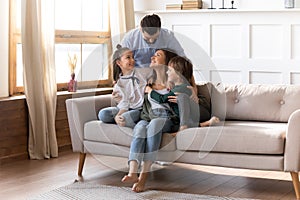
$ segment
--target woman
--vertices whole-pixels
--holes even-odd
[[[144,189],[148,174],[150,170],[152,163],[156,160],[156,156],[161,143],[162,134],[165,133],[176,132],[179,127],[179,116],[173,111],[168,102],[159,102],[149,95],[145,97],[141,116],[142,120],[138,122],[133,131],[133,140],[130,147],[129,162],[129,173],[123,177],[122,182],[128,182],[133,183],[132,190],[136,192],[142,192]],[[177,55],[168,50],[163,49],[159,49],[151,59],[150,67],[156,72],[156,78],[152,86],[152,90],[163,95],[169,93],[167,73],[168,68],[167,65],[172,58],[176,57]],[[191,77],[189,81],[191,85],[187,90],[191,89],[193,99],[195,99],[195,94],[194,89],[196,85],[191,72]],[[172,101],[178,103],[183,106],[186,104],[181,104],[178,102],[182,99],[175,96]],[[138,172],[139,166],[142,166],[140,176],[138,176]],[[170,133],[175,136],[176,133]],[[198,104],[198,100],[196,96],[196,100]],[[182,101],[187,101],[184,98]],[[198,121],[195,123],[198,125]],[[210,125],[208,124],[204,126]]]
[[[144,189],[148,174],[150,170],[152,163],[156,160],[156,156],[160,146],[162,135],[161,133],[172,132],[172,128],[175,124],[175,122],[169,118],[171,111],[170,107],[166,104],[160,104],[145,97],[145,101],[144,102],[148,101],[151,105],[151,110],[156,117],[151,119],[143,119],[138,122],[134,128],[133,133],[133,139],[131,143],[130,149],[129,160],[129,173],[123,177],[122,182],[126,182],[133,183],[132,190],[136,192],[142,192]],[[166,74],[167,68],[167,64],[171,58],[177,56],[171,51],[162,49],[158,49],[155,53],[153,57],[151,57],[151,62],[150,66],[156,73],[156,77],[152,85],[152,89],[162,94],[166,93],[168,92],[167,85],[167,78]],[[138,170],[140,165],[142,167],[141,172],[138,177]]]

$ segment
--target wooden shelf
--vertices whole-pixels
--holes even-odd
[[[211,9],[204,8],[206,9],[185,10],[149,10],[139,11],[135,11],[135,14],[145,14],[154,13],[158,14],[171,13],[239,13],[254,12],[252,13],[259,12],[268,12],[272,13],[277,12],[300,12],[300,8],[284,9],[271,10],[265,9],[257,10],[259,9],[254,10],[250,9]]]

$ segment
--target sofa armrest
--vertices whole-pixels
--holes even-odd
[[[300,170],[300,109],[299,109],[295,111],[294,111],[289,118],[288,123],[288,125],[286,135],[285,155],[284,156],[284,171],[295,172],[299,172]]]
[[[83,142],[84,132],[84,124],[87,122],[94,120],[98,120],[97,116],[100,109],[102,108],[111,106],[111,94],[107,94],[109,95],[104,95],[84,97],[71,99],[67,99],[66,102],[66,106],[69,125],[71,139],[73,151],[76,152],[84,152]]]

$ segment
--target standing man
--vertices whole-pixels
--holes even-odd
[[[186,56],[183,49],[178,41],[175,37],[173,32],[167,29],[161,27],[161,21],[159,16],[155,14],[151,15],[147,15],[142,19],[140,23],[140,27],[132,30],[125,35],[122,41],[122,46],[130,48],[134,54],[135,63],[135,67],[148,67],[151,61],[151,58],[154,54],[156,49],[166,48],[174,50],[176,54],[182,56]]]

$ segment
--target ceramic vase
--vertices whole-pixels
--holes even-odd
[[[68,92],[76,92],[77,88],[77,81],[75,79],[75,73],[72,73],[71,76],[71,78],[68,84]]]

